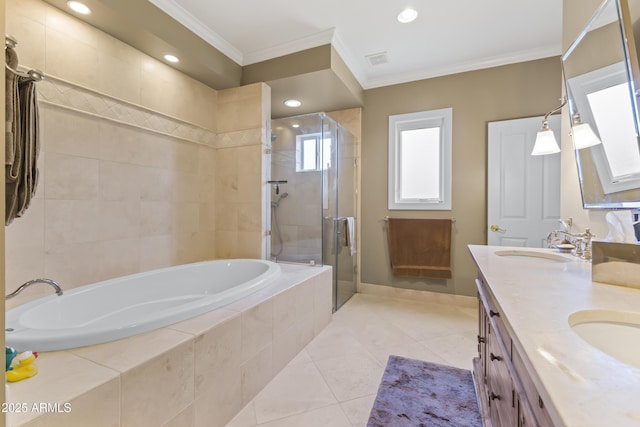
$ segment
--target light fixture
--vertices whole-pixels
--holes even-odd
[[[397,19],[400,23],[409,23],[416,19],[418,14],[416,10],[411,8],[407,8],[398,14]]]
[[[594,132],[590,125],[581,121],[579,113],[575,113],[573,117],[572,126],[572,133],[574,145],[575,150],[579,150],[585,148],[594,146],[602,143],[601,141]]]
[[[295,108],[299,107],[303,104],[298,100],[294,99],[290,99],[285,101],[284,100],[284,105],[288,107]]]
[[[164,59],[168,61],[169,62],[175,63],[179,62],[179,58],[178,58],[175,56],[170,54],[166,54],[165,56],[164,54]]]
[[[562,98],[562,104],[553,110],[549,112],[544,116],[542,129],[537,134],[533,150],[530,154],[535,156],[552,154],[560,152],[560,149],[552,130],[548,127],[548,117],[552,114],[560,110],[567,102],[566,98]]]
[[[296,124],[292,124],[292,128],[299,128],[300,126],[299,124],[295,123]]]
[[[77,1],[67,1],[67,6],[74,11],[81,14],[86,15],[90,14],[91,13],[91,9],[89,7],[82,3]]]

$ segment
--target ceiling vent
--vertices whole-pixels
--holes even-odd
[[[375,66],[391,62],[389,60],[388,53],[385,51],[386,52],[382,52],[369,55],[365,56],[368,62],[371,66]]]

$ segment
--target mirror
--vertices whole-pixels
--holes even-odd
[[[576,40],[562,57],[563,73],[570,114],[572,119],[572,131],[584,208],[640,208],[640,152],[638,134],[638,94],[635,89],[640,81],[640,72],[632,22],[640,24],[640,0],[605,0]],[[587,124],[596,136],[591,145],[584,148],[579,148],[582,140],[578,133],[586,128],[578,124]]]

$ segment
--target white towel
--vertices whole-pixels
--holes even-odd
[[[631,211],[626,210],[609,211],[605,217],[609,228],[609,232],[605,240],[611,242],[628,243],[632,243],[636,244],[637,242],[635,235],[635,231],[632,222],[632,216]]]
[[[352,257],[356,252],[356,237],[355,217],[346,217],[346,221],[350,254]]]

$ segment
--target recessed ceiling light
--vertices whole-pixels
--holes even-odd
[[[179,58],[178,58],[175,56],[170,54],[166,54],[165,56],[164,54],[164,59],[170,62],[175,63],[179,62]]]
[[[292,128],[299,128],[300,126],[300,125],[296,123],[297,124],[292,124]]]
[[[298,100],[294,99],[290,99],[283,102],[285,106],[293,108],[300,107],[302,103]]]
[[[77,1],[67,1],[67,6],[74,11],[81,14],[86,15],[91,13],[91,9],[87,6],[84,4]]]
[[[403,23],[407,23],[411,22],[416,19],[418,14],[417,11],[411,8],[407,8],[398,14],[397,18],[399,22]]]

